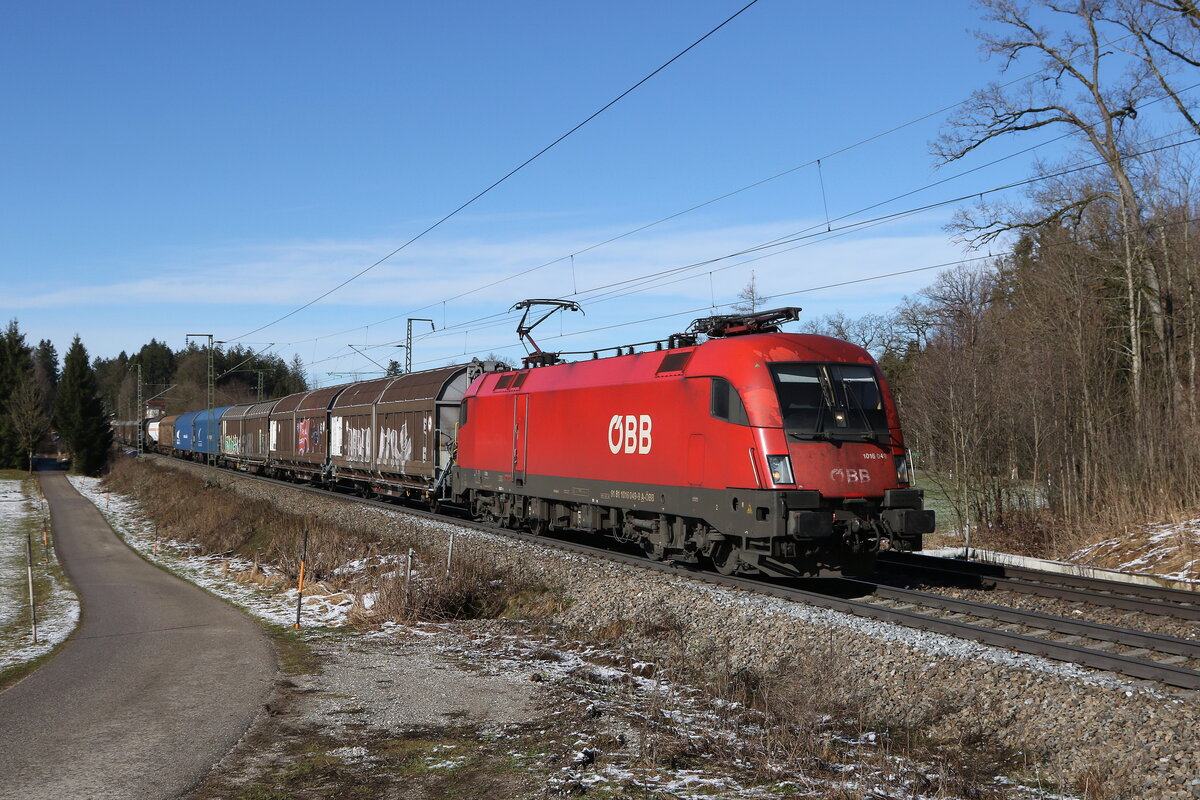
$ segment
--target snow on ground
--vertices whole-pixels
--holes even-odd
[[[250,560],[220,555],[197,555],[193,544],[163,538],[155,545],[155,526],[142,514],[137,501],[101,488],[99,479],[72,475],[68,477],[74,487],[97,506],[117,533],[144,558],[205,589],[244,608],[261,619],[278,625],[291,626],[296,622],[298,593],[295,585],[283,590],[254,582],[239,582],[230,577],[249,572],[255,567]],[[355,607],[355,597],[344,593],[327,594],[319,584],[315,586],[306,585],[301,610],[301,627],[338,627],[346,624],[350,613]],[[276,573],[270,565],[261,565],[259,571],[269,576]]]
[[[0,480],[0,670],[33,660],[47,653],[70,635],[79,620],[79,602],[60,571],[42,563],[34,563],[35,581],[50,580],[50,591],[43,598],[37,610],[38,644],[33,644],[28,609],[27,556],[27,534],[36,523],[40,510],[26,493],[25,485],[22,481]],[[35,560],[42,547],[40,542],[35,545]]]
[[[1200,588],[1200,517],[1178,522],[1145,525],[1127,532],[1125,536],[1108,539],[1088,546],[1071,555],[1069,561],[1101,566],[1121,571],[1156,575],[1174,580],[1190,582]]]
[[[486,670],[527,672],[534,663],[541,679],[569,690],[586,718],[625,719],[629,740],[614,746],[611,735],[596,737],[580,730],[557,775],[552,776],[547,787],[551,794],[578,794],[596,790],[620,794],[631,789],[689,800],[719,797],[729,800],[754,800],[784,796],[825,796],[836,789],[854,797],[957,798],[959,794],[936,790],[927,795],[920,786],[937,786],[941,777],[938,766],[888,754],[881,735],[868,731],[849,740],[827,716],[810,731],[812,750],[823,754],[811,774],[785,755],[789,743],[779,738],[781,760],[777,765],[752,763],[743,756],[755,750],[758,739],[772,740],[773,725],[759,713],[670,680],[652,664],[631,660],[604,648],[578,641],[561,641],[548,636],[476,634],[467,655]],[[665,767],[639,753],[634,739],[667,741],[689,742],[688,750],[711,762],[702,769]],[[1069,796],[1017,785],[1000,776],[993,779],[993,788],[1004,788],[1008,797],[1064,800]],[[726,753],[727,759],[711,761],[713,752]],[[449,759],[436,768],[454,768]]]

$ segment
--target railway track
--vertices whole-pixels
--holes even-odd
[[[1041,571],[1027,568],[930,556],[913,553],[884,553],[880,559],[880,567],[890,574],[920,575],[941,579],[963,588],[980,589],[1001,589],[1044,597],[1085,603],[1188,620],[1200,620],[1200,592],[1119,582],[1083,576]]]
[[[571,552],[746,591],[987,644],[1025,654],[1035,655],[1193,691],[1200,690],[1200,641],[1174,637],[941,596],[872,582],[844,579],[828,582],[783,582],[736,576],[723,576],[666,561],[661,562],[564,537],[535,535],[452,517],[453,522],[464,527]],[[447,521],[447,516],[391,503],[332,492],[319,488],[238,472],[236,478],[272,483],[326,497],[389,509],[436,521]],[[1196,609],[1179,602],[1158,604],[1159,613],[1190,616]],[[1043,583],[988,575],[987,581],[1014,580],[1037,589],[1034,594],[1052,590],[1051,579]],[[1127,594],[1103,599],[1134,603],[1141,601]],[[1081,592],[1093,598],[1084,588],[1061,586],[1059,591]]]

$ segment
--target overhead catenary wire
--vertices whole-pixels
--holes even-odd
[[[830,283],[811,286],[763,296],[763,301],[774,301],[789,297],[928,271],[953,268],[970,264],[997,260],[1015,255],[1015,249],[997,253],[970,257]],[[571,332],[547,338],[548,341],[596,333],[679,317],[708,312],[713,307],[706,305],[693,308]],[[1152,229],[1163,229],[1200,222],[1200,216],[1156,224]],[[464,352],[463,356],[516,348],[518,344],[510,343],[481,348],[470,352]],[[1041,245],[1045,249],[1054,249],[1084,242],[1102,241],[1105,236],[1099,235],[1060,244]],[[733,300],[716,306],[722,308],[731,307],[740,301]],[[433,363],[444,360],[439,358],[422,360],[418,365]],[[586,352],[613,348],[589,348]]]
[[[618,292],[620,288],[712,266],[722,261],[797,243],[805,244],[838,236],[967,200],[1017,188],[1102,166],[1102,161],[1091,161],[1029,178],[967,193],[939,201],[836,227],[828,226],[824,231],[817,225],[727,254],[586,289],[570,296],[581,297],[605,290],[614,290],[605,295],[592,298],[591,302],[626,296],[642,289]],[[510,314],[506,311],[463,323],[448,326],[439,335],[456,334],[466,326],[493,319],[508,319]],[[1129,157],[1138,157],[1200,141],[1200,136],[1131,153]],[[711,273],[796,249],[790,248],[739,263],[709,270],[711,285]],[[839,217],[835,221],[842,220],[891,201],[887,200]],[[1175,132],[1148,141],[1153,142],[1179,134]],[[480,330],[503,323],[498,323],[469,329]],[[896,197],[908,196],[920,190],[914,190]],[[950,179],[944,179],[929,185],[938,185]],[[330,357],[313,363],[318,364],[334,358]],[[675,281],[667,281],[657,285],[666,285]],[[715,288],[711,293],[715,305]],[[640,288],[655,288],[655,286],[644,286]],[[390,346],[390,342],[377,347]]]
[[[433,303],[390,316],[370,324],[381,324],[403,318],[409,315],[427,310],[441,304],[468,296],[558,263],[590,251],[633,235],[726,199],[780,178],[838,155],[840,155],[939,115],[945,113],[966,103],[970,98],[968,97],[892,127],[848,144],[823,155],[721,195],[702,202],[667,216],[575,251],[567,256],[560,257],[492,281]],[[1001,84],[997,88],[1006,88],[1028,79],[1049,68],[1043,67],[1032,71]],[[430,231],[431,227],[362,272],[362,274],[387,260]],[[359,329],[364,326],[358,326],[300,341],[306,342],[341,336]],[[312,302],[282,317],[267,325],[236,338],[240,339],[271,326],[324,298],[318,298]],[[750,3],[726,20],[688,48],[694,47],[733,19],[755,3]],[[1131,33],[1108,42],[1107,44],[1116,44],[1132,36]],[[652,73],[626,92],[627,94],[656,73]],[[465,205],[437,223],[435,227],[464,208]],[[1069,135],[1065,134],[1043,143],[1047,144]],[[670,60],[656,71],[660,71],[671,63]],[[688,51],[685,50],[675,56],[675,60]],[[609,106],[620,100],[624,94],[609,104]],[[605,110],[607,106],[594,114],[593,117]],[[575,130],[575,129],[562,136],[559,141]],[[592,119],[590,118],[582,123],[576,129]],[[1187,91],[1194,87],[1190,87],[1181,91]],[[349,280],[353,280],[359,276],[354,276]],[[336,291],[341,285],[330,291]],[[1149,102],[1157,102],[1157,99]],[[505,180],[508,176],[500,180]]]
[[[233,339],[238,340],[262,331],[308,308],[366,274],[381,264],[387,261],[449,220],[487,194],[613,106],[720,30],[757,3],[759,0],[751,0],[733,14],[597,110],[481,191],[386,255],[310,301],[270,322]]]
[[[847,213],[833,219],[832,222],[844,220],[865,212],[888,204],[904,198],[966,176],[1007,160],[1014,158],[1071,136],[1073,132],[1067,132],[976,166],[891,197]],[[569,259],[574,266],[574,255],[590,250],[628,235],[633,232],[627,232],[571,254],[522,271],[468,291],[455,295],[451,300],[461,298],[484,288],[489,288],[503,282],[529,273],[558,262]],[[465,325],[495,319],[507,319],[509,315],[506,311],[490,315],[450,326],[448,330],[460,330]],[[815,224],[804,229],[760,244],[765,247],[777,243],[787,243],[786,240],[795,236],[820,229],[820,225]],[[1190,130],[1190,128],[1182,128],[1172,132],[1146,141],[1143,145],[1162,140]],[[574,290],[570,297],[581,297],[600,289],[607,289],[607,286],[595,287],[581,291],[573,285]],[[643,280],[657,279],[662,273],[652,273],[648,275],[637,276],[626,281],[633,283]],[[978,196],[982,199],[984,195],[993,190],[985,190],[965,195],[960,199],[966,199]],[[872,227],[880,223],[878,218],[862,222],[863,227]],[[826,207],[826,228],[825,233],[834,233],[828,215],[828,211]],[[1161,101],[1163,98],[1154,98],[1142,104],[1139,108],[1144,108]],[[1067,173],[1061,171],[1036,178],[1040,180],[1049,177],[1057,177]],[[401,314],[371,324],[380,324],[405,315]],[[1185,92],[1200,87],[1200,82],[1181,90]],[[641,230],[658,223],[650,223],[634,231]],[[704,266],[711,262],[705,261],[693,266]],[[1015,184],[999,188],[1001,189],[1012,188],[1020,184]],[[667,285],[675,281],[666,281],[656,285]],[[315,337],[314,339],[301,341],[316,341],[325,337]],[[904,215],[912,212],[912,210],[897,213]],[[1131,155],[1140,155],[1150,151],[1145,151],[1141,153],[1136,153]],[[750,259],[742,263],[749,263],[755,259]],[[730,267],[723,267],[718,271],[722,271]],[[414,313],[423,309],[417,309],[409,313]],[[818,159],[807,164],[817,163]],[[837,229],[844,232],[845,227]],[[423,308],[431,307],[437,304],[432,304]],[[795,248],[791,248],[782,252],[787,252]],[[684,211],[672,216],[679,216]],[[686,265],[680,269],[685,269],[689,266]],[[1099,166],[1098,162],[1091,166]],[[353,328],[346,332],[359,329]],[[946,202],[956,202],[954,199]],[[723,255],[722,259],[730,257]],[[488,324],[485,328],[494,326]],[[446,300],[442,301],[444,307]],[[777,173],[781,175],[786,173]],[[843,150],[853,146],[849,146]]]

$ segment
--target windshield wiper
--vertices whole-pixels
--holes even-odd
[[[833,437],[826,431],[803,432],[797,432],[791,431],[788,435],[801,440],[822,441],[834,441]]]

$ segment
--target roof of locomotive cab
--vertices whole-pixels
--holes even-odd
[[[587,386],[614,385],[658,378],[715,376],[726,378],[740,387],[763,382],[753,371],[766,363],[783,362],[818,362],[875,364],[873,357],[860,346],[832,337],[815,334],[780,333],[762,333],[710,339],[698,345],[562,363],[556,365],[483,374],[476,382],[468,397],[483,392],[519,391],[580,383]],[[518,389],[498,389],[497,385],[504,375],[529,373]],[[677,363],[681,354],[690,354],[681,367],[666,360],[673,355]],[[765,385],[771,385],[769,373],[763,372]]]
[[[497,373],[486,373],[474,382],[465,396],[516,394],[530,391],[615,386],[691,377],[722,377],[737,387],[747,408],[751,424],[760,427],[782,427],[774,379],[766,365],[781,362],[818,362],[875,364],[874,358],[864,349],[847,341],[817,334],[763,333],[711,339],[695,346],[645,352]],[[497,388],[502,377],[528,373],[518,388]],[[688,354],[686,362],[679,366],[680,354]]]

